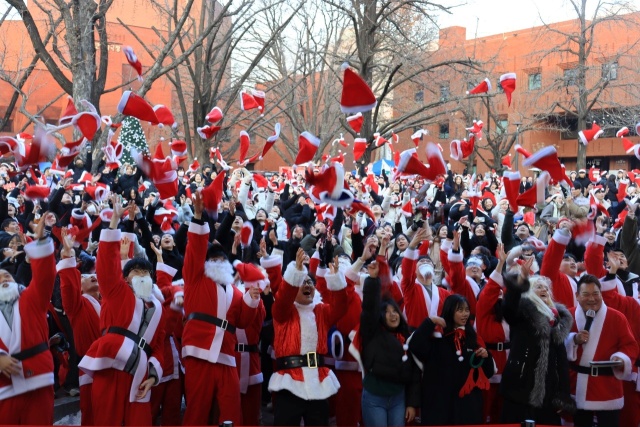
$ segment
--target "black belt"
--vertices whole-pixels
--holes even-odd
[[[233,334],[236,332],[236,327],[228,322],[226,319],[221,319],[217,317],[203,313],[194,312],[187,315],[186,321],[195,320],[203,321],[214,325]]]
[[[579,373],[586,374],[594,377],[601,376],[614,376],[613,368],[609,367],[601,367],[595,366],[587,367],[571,364],[570,367],[573,370]]]
[[[33,357],[48,350],[49,350],[49,346],[47,342],[43,342],[27,349],[11,355],[11,357],[16,359],[20,361],[24,361],[25,360]]]
[[[235,351],[238,352],[243,352],[258,353],[259,349],[258,345],[254,345],[239,343],[237,343],[235,347]]]
[[[133,341],[137,346],[139,348],[147,354],[147,358],[151,356],[152,350],[151,346],[148,344],[144,338],[139,336],[135,333],[127,329],[113,326],[108,328],[107,333],[112,333],[116,334],[121,335]]]
[[[501,351],[507,350],[511,348],[510,342],[500,342],[496,343],[486,343],[486,347],[488,350]]]
[[[310,352],[305,354],[292,356],[282,357],[276,359],[276,370],[280,370],[298,368],[305,367],[314,368],[323,367],[325,364],[323,355],[319,355],[315,352]]]

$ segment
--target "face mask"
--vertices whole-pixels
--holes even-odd
[[[351,262],[347,259],[343,257],[340,257],[338,263],[339,267],[339,271],[344,272],[351,267]]]
[[[151,296],[153,287],[153,283],[151,277],[147,275],[148,276],[135,276],[131,279],[133,290],[136,296],[146,301],[149,301]]]
[[[431,277],[433,277],[434,273],[434,269],[432,265],[428,264],[423,264],[419,266],[418,271],[420,275],[426,278]]]
[[[179,171],[178,174],[179,177],[183,177],[184,176],[184,172],[183,171]]]
[[[26,176],[27,178],[31,178],[32,174],[28,172],[27,171]]]
[[[270,218],[274,220],[277,220],[279,216],[278,215],[277,213],[273,212],[272,211],[269,215],[269,219]]]

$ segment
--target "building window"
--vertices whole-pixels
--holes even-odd
[[[618,63],[616,62],[611,62],[602,65],[602,78],[606,80],[617,80],[618,67]]]
[[[501,136],[507,133],[508,124],[508,120],[506,118],[502,118],[496,121],[496,136]]]
[[[417,92],[416,92],[414,96],[414,101],[417,103],[423,103],[424,101],[424,91],[422,90]]]
[[[568,69],[564,69],[564,77],[565,85],[568,86],[572,86],[577,84],[578,70],[577,68],[572,68]]]
[[[449,122],[439,123],[439,139],[448,139],[449,137]]]
[[[528,75],[528,86],[529,90],[537,90],[541,89],[541,73],[537,72],[539,73],[533,73]]]
[[[441,101],[447,101],[450,97],[450,90],[448,82],[447,84],[442,84],[440,87],[440,97]]]

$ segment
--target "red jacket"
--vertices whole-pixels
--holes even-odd
[[[568,309],[576,305],[575,294],[577,290],[576,283],[573,279],[560,271],[560,267],[565,253],[566,247],[570,241],[571,237],[566,235],[559,230],[556,230],[545,252],[540,272],[540,276],[545,276],[551,280],[553,296],[556,301],[566,306]]]

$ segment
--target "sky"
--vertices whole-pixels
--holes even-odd
[[[467,39],[492,35],[542,25],[541,17],[548,23],[564,21],[575,18],[575,13],[567,0],[444,0],[441,2],[446,5],[464,3],[463,5],[452,8],[452,14],[441,14],[437,21],[441,28],[452,26],[461,26],[467,29]],[[587,3],[587,10],[591,12],[597,1],[591,0]]]

